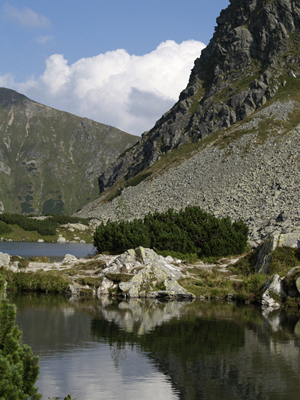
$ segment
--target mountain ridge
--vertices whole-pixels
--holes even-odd
[[[108,167],[99,177],[99,188],[101,193],[124,176],[130,178],[151,165],[160,158],[160,156],[185,143],[200,140],[209,134],[222,130],[247,117],[275,95],[278,89],[278,73],[288,70],[299,75],[299,64],[285,58],[286,65],[279,65],[282,61],[282,55],[292,47],[296,47],[299,54],[300,33],[299,28],[300,24],[299,1],[282,0],[256,1],[234,0],[220,15],[217,20],[217,26],[213,38],[195,62],[187,87],[180,95],[179,100],[155,125],[150,131],[144,134],[139,142],[131,151]]]
[[[268,232],[290,232],[295,229],[300,229],[299,222],[298,201],[300,194],[298,147],[300,127],[300,0],[295,0],[232,0],[227,9],[221,12],[215,33],[210,43],[195,62],[187,88],[182,92],[178,101],[141,140],[105,170],[99,178],[100,197],[80,210],[79,216],[94,216],[104,221],[108,219],[114,220],[140,218],[149,212],[164,211],[170,206],[177,210],[188,205],[198,205],[205,210],[221,217],[229,216],[233,219],[244,218],[250,229],[250,237],[259,240]]]
[[[113,161],[128,147],[136,142],[137,137],[121,131],[113,127],[106,125],[40,104],[15,91],[5,88],[0,88],[0,133],[1,137],[0,148],[0,211],[10,212],[43,214],[48,212],[71,214],[98,195],[97,177],[108,164]]]

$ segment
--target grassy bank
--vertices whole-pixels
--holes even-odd
[[[270,265],[268,274],[258,274],[254,271],[257,257],[257,251],[251,251],[241,256],[236,263],[236,258],[215,260],[213,265],[205,264],[199,259],[192,263],[187,261],[181,265],[184,275],[178,282],[189,292],[200,298],[219,300],[231,299],[237,302],[248,303],[259,303],[267,280],[276,273],[284,279],[284,290],[287,296],[283,301],[274,293],[274,300],[281,302],[283,306],[297,308],[300,301],[300,294],[297,288],[297,280],[300,276],[300,268],[296,268],[293,272],[289,273],[291,269],[300,265],[300,250],[291,248],[283,247],[276,249],[272,254],[272,261]],[[24,291],[33,292],[64,293],[71,283],[87,286],[82,295],[93,295],[93,289],[100,288],[103,278],[101,272],[105,265],[105,261],[94,258],[85,262],[79,263],[70,268],[67,264],[62,270],[50,271],[25,272],[28,265],[22,259],[19,263],[20,273],[13,273],[2,268],[0,272],[6,279],[8,283],[8,290],[20,292]],[[124,272],[117,274],[108,273],[105,277],[115,283],[126,282],[135,275]],[[160,286],[156,290],[164,290]],[[33,261],[48,261],[36,259]],[[11,261],[20,261],[16,259]]]
[[[12,241],[35,242],[42,239],[44,242],[49,243],[56,242],[61,234],[68,242],[73,241],[78,242],[83,239],[87,243],[93,243],[93,230],[88,226],[89,219],[83,219],[67,216],[49,216],[45,221],[38,221],[32,216],[28,216],[13,214],[0,214],[0,238],[4,241]],[[72,231],[64,226],[69,223],[74,224],[79,223],[87,226],[87,230],[80,230],[76,229]]]

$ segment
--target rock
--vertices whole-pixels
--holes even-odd
[[[286,273],[288,274],[286,275],[291,275],[292,274],[296,271],[300,270],[300,266],[296,266],[298,267],[294,267]]]
[[[267,273],[269,267],[272,260],[272,254],[271,254],[275,249],[277,245],[277,238],[273,236],[271,236],[260,245],[259,248],[256,265],[255,264],[255,269],[257,273]]]
[[[44,240],[42,239],[38,239],[37,242],[40,243],[44,243]]]
[[[66,254],[63,260],[62,259],[62,264],[68,264],[77,262],[79,260],[76,257],[76,256],[70,254]]]
[[[283,278],[280,278],[277,274],[268,280],[268,281],[265,286],[265,290],[261,298],[261,303],[263,308],[277,309],[280,308],[280,304],[278,300],[273,299],[277,296],[282,300],[287,297],[285,291],[284,293],[283,284]],[[276,294],[273,298],[271,294]]]
[[[122,282],[119,284],[119,288],[126,296],[131,298],[144,297],[170,297],[193,298],[194,296],[188,292],[178,284],[177,280],[183,275],[180,268],[169,264],[165,258],[156,254],[153,250],[140,247],[135,250],[130,250],[115,259],[111,265],[106,269],[102,270],[104,274],[108,268],[111,271],[121,270],[121,265],[127,267],[129,271],[133,271],[137,266],[141,269],[127,282]],[[165,288],[161,290],[152,290],[159,285]]]
[[[102,281],[101,286],[97,288],[96,293],[96,297],[99,298],[103,295],[107,295],[110,294],[111,290],[113,290],[117,289],[118,285],[113,283],[113,282],[105,277],[104,277]]]
[[[0,252],[0,268],[1,266],[8,267],[10,263],[10,256],[9,254]]]
[[[82,224],[78,223],[69,223],[67,224],[61,225],[61,227],[66,228],[72,231],[73,233],[75,229],[76,230],[84,231],[88,229],[89,229],[87,225]]]
[[[281,234],[279,239],[278,246],[281,247],[285,246],[288,247],[296,248],[300,248],[300,231],[296,231],[291,233]]]
[[[79,297],[87,295],[92,295],[93,293],[93,289],[91,289],[88,285],[84,286],[74,283],[75,284],[70,284],[66,290],[66,294],[73,297]]]
[[[57,240],[57,243],[62,243],[60,244],[66,243],[66,239],[64,237],[60,236],[59,236]]]
[[[295,283],[298,291],[300,294],[300,277],[298,278],[297,279]]]

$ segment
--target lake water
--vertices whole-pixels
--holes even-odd
[[[287,400],[298,400],[300,391],[300,313],[287,315],[284,311],[264,317],[258,309],[250,307],[240,307],[235,304],[215,304],[197,301],[190,303],[179,302],[163,303],[132,300],[124,302],[113,301],[108,299],[71,301],[61,296],[36,295],[9,295],[17,306],[17,322],[23,332],[23,341],[31,346],[35,354],[40,355],[40,375],[37,384],[44,399],[70,394],[79,400],[141,400],[173,400],[177,399],[192,400]]]
[[[35,242],[31,243],[25,242],[0,242],[0,252],[5,253],[12,255],[18,255],[27,259],[33,256],[46,256],[52,261],[59,261],[63,259],[66,254],[71,254],[77,257],[86,257],[95,253],[96,249],[92,244],[82,244],[78,243],[74,244],[68,243],[64,244],[56,243],[39,243]]]

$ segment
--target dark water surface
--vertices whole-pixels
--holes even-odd
[[[215,304],[197,301],[191,303],[175,302],[163,304],[133,300],[121,303],[105,298],[101,300],[70,301],[62,297],[30,295],[10,297],[17,305],[17,322],[23,332],[23,341],[31,346],[35,354],[40,355],[40,375],[37,385],[45,398],[70,394],[79,400],[119,399],[128,400],[171,400],[175,399],[200,400],[238,400],[268,400],[299,399],[300,387],[300,330],[299,313],[288,315],[282,312],[264,317],[256,308],[240,307],[235,304]]]
[[[29,258],[33,256],[46,256],[52,261],[54,260],[59,261],[63,259],[66,254],[71,254],[77,257],[86,257],[90,255],[95,253],[96,249],[92,244],[78,244],[80,243],[73,244],[69,243],[65,244],[55,243],[41,243],[33,242],[35,243],[21,242],[0,242],[0,252],[5,253],[12,255],[18,255],[25,258]]]

